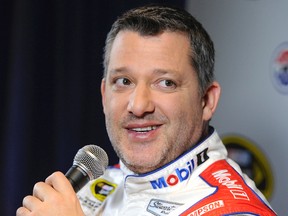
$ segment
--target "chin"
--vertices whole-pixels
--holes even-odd
[[[148,173],[156,169],[154,167],[150,168],[152,167],[138,166],[130,166],[129,169],[135,173],[139,174],[143,174]]]
[[[159,167],[157,162],[156,164],[155,162],[155,158],[153,158],[150,160],[139,160],[139,158],[134,159],[134,160],[130,158],[130,160],[122,160],[125,165],[132,171],[136,173],[141,174],[149,172],[154,170]]]

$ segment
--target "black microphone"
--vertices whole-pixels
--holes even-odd
[[[87,145],[80,149],[78,151],[74,158],[73,164],[72,166],[65,175],[70,182],[73,188],[76,193],[87,183],[91,180],[95,179],[101,176],[104,172],[108,165],[108,157],[106,153],[103,149],[98,146],[94,145],[90,144],[92,145]]]

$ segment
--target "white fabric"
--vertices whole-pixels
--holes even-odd
[[[156,215],[160,216],[173,215],[180,215],[194,205],[199,204],[217,192],[218,186],[209,185],[205,178],[201,175],[203,171],[214,166],[217,161],[224,160],[228,162],[227,166],[231,165],[233,169],[237,171],[254,193],[256,193],[263,204],[263,208],[269,209],[269,205],[265,198],[256,188],[253,182],[245,175],[243,175],[238,165],[231,160],[227,158],[227,152],[216,131],[211,127],[211,135],[204,141],[196,145],[189,151],[184,154],[164,167],[144,175],[135,175],[120,162],[120,169],[112,167],[108,168],[102,177],[96,180],[90,182],[77,194],[86,216],[94,216],[98,215],[113,216],[125,216],[134,215],[149,216]],[[212,208],[222,208],[226,201],[220,197],[219,200],[205,205],[192,213],[183,215],[212,215]],[[218,172],[210,177],[219,180],[219,187],[228,186],[233,183],[235,187],[240,187],[238,182],[231,180],[223,184],[224,179]],[[116,189],[103,202],[99,199],[98,195],[108,193],[114,188]],[[96,181],[100,182],[98,189],[97,196],[93,195],[93,184]],[[252,207],[250,212],[243,213],[240,215],[253,215]],[[107,185],[102,188],[109,190],[100,190],[103,185]],[[103,184],[101,179],[105,179],[105,183]],[[275,214],[266,214],[270,216]],[[226,179],[229,179],[227,174]],[[225,208],[229,207],[226,204]]]

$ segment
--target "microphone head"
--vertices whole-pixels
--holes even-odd
[[[88,145],[87,145],[80,149],[78,151],[74,158],[73,165],[80,167],[84,171],[87,173],[90,179],[91,180],[95,179],[101,176],[104,172],[108,165],[108,157],[106,153],[103,149],[98,146],[92,144]]]

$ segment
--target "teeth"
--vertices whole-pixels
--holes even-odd
[[[156,128],[156,126],[148,126],[150,127],[140,128],[134,128],[131,130],[138,132],[147,132],[153,130],[157,129]]]

